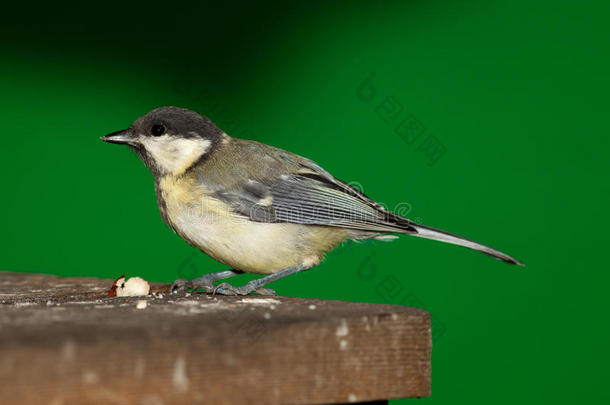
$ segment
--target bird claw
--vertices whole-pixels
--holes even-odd
[[[176,279],[172,285],[170,290],[172,293],[183,294],[187,292],[192,289],[193,290],[203,289],[207,292],[211,292],[214,288],[213,284],[209,283],[200,283],[182,279]]]
[[[215,288],[214,286],[213,295],[219,294],[222,295],[247,295],[254,292],[260,295],[276,295],[275,291],[271,289],[261,287],[257,288],[254,286],[246,284],[246,285],[239,287],[232,286],[231,284],[225,282],[218,284]]]
[[[216,294],[230,296],[240,296],[247,295],[251,293],[256,293],[260,295],[267,295],[271,296],[276,295],[275,291],[271,289],[246,285],[239,287],[232,286],[228,283],[221,283],[216,286],[206,283],[194,283],[191,281],[177,278],[171,286],[170,293],[184,294],[191,290],[202,289],[209,293],[211,292],[215,297]]]
[[[192,282],[188,280],[182,279],[176,279],[172,284],[170,288],[170,292],[173,293],[182,294],[188,292],[193,286]]]

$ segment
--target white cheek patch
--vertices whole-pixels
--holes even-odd
[[[156,137],[141,137],[140,141],[156,162],[165,172],[177,175],[182,173],[208,151],[211,144],[209,140],[198,138],[186,138],[172,137],[167,135]]]

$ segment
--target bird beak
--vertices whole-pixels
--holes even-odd
[[[114,132],[100,138],[102,141],[110,143],[119,144],[134,145],[137,143],[137,139],[134,135],[132,129],[125,129],[127,130],[122,130]]]

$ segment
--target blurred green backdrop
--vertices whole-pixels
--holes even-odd
[[[500,2],[471,1],[317,2],[287,5],[252,3],[137,5],[103,3],[93,10],[89,4],[60,11],[54,2],[7,11],[1,28],[0,91],[2,196],[0,203],[3,220],[1,270],[115,278],[123,272],[161,282],[223,269],[223,265],[192,249],[162,223],[156,205],[151,176],[130,150],[98,141],[101,135],[129,126],[135,118],[160,105],[189,107],[209,117],[230,134],[267,143],[310,157],[339,178],[361,185],[365,193],[391,207],[410,207],[409,218],[490,244],[526,262],[526,269],[515,268],[466,249],[408,237],[389,243],[351,244],[330,254],[321,267],[273,284],[281,295],[412,305],[428,309],[434,318],[433,393],[421,403],[608,403],[610,395],[605,388],[609,358],[606,290],[610,277],[602,254],[606,247],[608,180],[609,6],[607,2],[531,1]],[[433,162],[425,141],[430,139],[445,153]],[[408,136],[395,129],[408,116]],[[397,119],[386,114],[390,106],[400,113]]]

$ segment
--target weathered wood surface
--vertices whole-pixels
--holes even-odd
[[[280,297],[213,297],[202,292],[184,295],[167,294],[167,285],[158,284],[152,289],[158,293],[146,297],[108,298],[104,296],[113,281],[89,278],[63,278],[45,275],[0,272],[0,404],[149,404],[158,405],[199,403],[220,404],[247,403],[282,404],[286,403],[307,404],[360,402],[396,398],[426,396],[430,394],[430,363],[431,339],[429,314],[422,310],[406,307]],[[146,300],[147,308],[137,309],[137,303]]]

